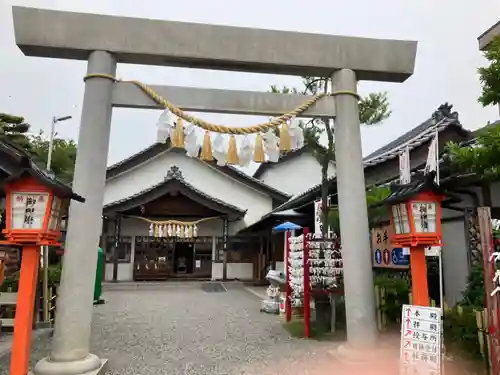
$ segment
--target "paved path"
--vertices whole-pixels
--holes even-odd
[[[332,361],[326,352],[333,344],[292,338],[283,330],[277,316],[259,313],[260,302],[258,298],[247,291],[239,284],[224,284],[228,291],[208,292],[202,289],[202,283],[188,282],[146,285],[126,284],[106,288],[104,296],[108,303],[95,307],[91,348],[93,352],[109,360],[109,375],[186,374],[220,375],[229,374],[308,374],[299,363],[306,358],[311,362]],[[47,355],[49,344],[47,339],[40,339],[33,346],[32,363]],[[0,367],[0,375],[8,375],[7,366],[2,363]],[[276,364],[275,358],[280,358],[280,364]]]

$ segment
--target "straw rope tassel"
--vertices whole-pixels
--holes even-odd
[[[229,139],[229,143],[227,159],[227,163],[229,164],[238,165],[239,163],[239,159],[237,153],[236,137],[232,134]]]
[[[212,161],[214,160],[212,152],[212,147],[210,133],[209,131],[205,131],[205,133],[202,146],[201,155],[201,160],[208,161]]]
[[[265,161],[265,156],[263,144],[262,136],[259,132],[256,136],[255,146],[254,151],[254,161],[258,163],[264,163]]]
[[[178,118],[176,126],[175,135],[175,140],[176,144],[175,147],[183,148],[184,146],[184,129],[183,120],[180,118]]]
[[[179,147],[178,142],[178,133],[177,128],[178,120],[175,124],[175,126],[172,131],[171,136],[171,141],[172,147]]]
[[[283,151],[290,151],[291,149],[291,140],[287,123],[285,121],[282,126],[280,130],[280,150]]]

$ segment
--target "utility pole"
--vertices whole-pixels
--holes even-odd
[[[46,324],[50,321],[49,312],[49,296],[48,273],[48,256],[49,250],[48,246],[42,246],[42,261],[41,263],[43,267],[42,284],[43,282],[43,320]],[[54,116],[52,120],[49,138],[49,142],[47,159],[46,168],[49,172],[51,170],[53,147],[54,140],[55,134],[55,127],[58,122],[66,121],[67,120],[72,119],[72,116],[64,116],[58,118]]]

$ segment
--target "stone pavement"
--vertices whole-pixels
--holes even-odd
[[[277,316],[259,313],[260,300],[237,283],[225,283],[223,289],[197,282],[182,282],[184,283],[126,284],[106,285],[104,294],[107,304],[95,306],[91,347],[93,353],[109,360],[109,375],[190,374],[217,375],[232,374],[308,374],[300,363],[304,361],[315,364],[336,362],[327,352],[334,347],[334,343],[290,338],[281,326]],[[33,364],[47,354],[50,346],[49,339],[45,336],[36,340],[33,346],[31,360]],[[0,363],[0,375],[8,375],[8,357]]]

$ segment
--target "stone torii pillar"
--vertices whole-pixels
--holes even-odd
[[[359,80],[402,82],[413,73],[417,43],[413,41],[383,40],[197,24],[13,7],[13,14],[16,42],[26,56],[88,60],[88,73],[115,74],[116,63],[128,63],[303,76],[332,77],[336,97],[325,97],[302,116],[335,118],[336,150],[341,233],[343,242],[348,343],[350,347],[373,345],[376,339],[376,321],[368,231],[368,224],[357,98],[354,94]],[[95,77],[86,80],[73,188],[87,198],[86,204],[72,204],[68,223],[67,242],[52,350],[50,356],[38,363],[35,369],[35,375],[74,375],[103,373],[105,361],[89,353],[93,289],[102,211],[112,107],[160,108],[134,85]],[[277,116],[286,112],[307,100],[305,96],[226,90],[203,89],[165,86],[152,86],[158,93],[185,111],[193,111]]]

